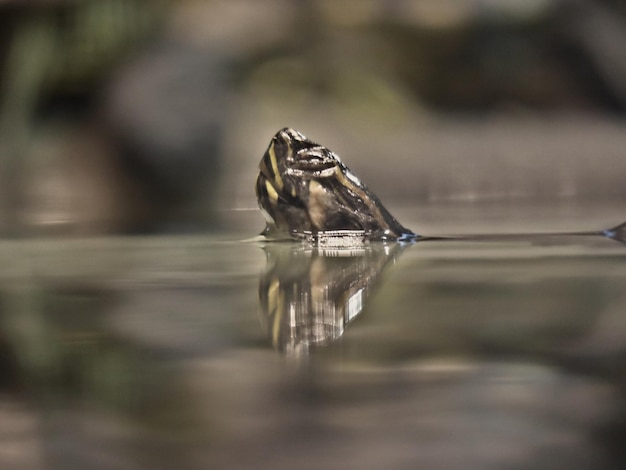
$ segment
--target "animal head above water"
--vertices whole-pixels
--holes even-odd
[[[341,161],[338,156],[326,147],[313,142],[297,131],[285,127],[273,137],[259,165],[260,171],[255,185],[259,205],[267,221],[267,226],[263,234],[271,238],[313,238],[330,233],[335,237],[356,237],[366,240],[412,240],[417,237],[413,232],[403,227],[385,208],[380,201]]]

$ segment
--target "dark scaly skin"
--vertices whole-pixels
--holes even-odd
[[[538,238],[570,236],[601,236],[626,243],[626,222],[605,230],[543,233],[483,234],[445,236],[420,236],[400,224],[385,208],[380,201],[340,160],[332,151],[312,141],[293,129],[284,128],[274,136],[259,165],[260,172],[256,184],[257,199],[268,223],[262,235],[274,239],[301,239],[322,243],[328,239],[330,246],[348,246],[366,241],[400,241],[404,242],[444,240],[496,241],[501,240],[534,240]]]
[[[259,165],[260,172],[256,184],[256,192],[259,204],[266,218],[267,226],[263,234],[270,238],[298,238],[305,234],[317,235],[335,231],[349,231],[362,233],[364,239],[373,241],[396,240],[414,240],[418,237],[410,230],[402,226],[385,208],[380,201],[340,160],[332,151],[312,141],[293,129],[285,128],[278,132],[273,138]]]

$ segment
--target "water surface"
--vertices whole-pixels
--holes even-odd
[[[4,370],[0,400],[0,462],[3,468],[347,468],[528,468],[615,469],[624,467],[626,319],[626,248],[604,238],[560,239],[539,242],[421,243],[405,246],[375,244],[352,250],[315,249],[294,244],[264,244],[239,241],[249,228],[229,234],[192,236],[1,241],[0,246],[0,356]],[[507,229],[506,223],[491,226],[495,230]]]

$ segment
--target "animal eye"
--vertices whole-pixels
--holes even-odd
[[[313,149],[300,150],[295,156],[293,161],[292,168],[301,170],[316,171],[327,169],[336,166],[337,160],[331,152],[324,148],[317,147]]]

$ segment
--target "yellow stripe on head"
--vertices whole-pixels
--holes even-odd
[[[317,181],[313,179],[309,183],[309,195],[307,207],[309,217],[314,227],[318,230],[323,230],[325,225],[327,215],[327,203],[328,195],[324,187]]]
[[[275,205],[277,204],[279,196],[277,192],[268,179],[265,182],[265,186],[269,197],[272,204]]]
[[[270,157],[270,161],[274,176],[274,181],[275,179],[276,186],[279,190],[283,190],[284,184],[282,178],[279,171],[277,159],[273,141],[268,149],[268,153]]]

